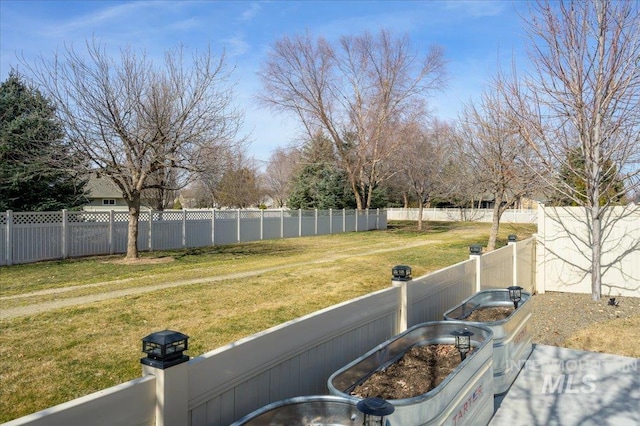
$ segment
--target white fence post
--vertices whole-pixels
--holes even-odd
[[[299,209],[298,214],[298,215],[299,221],[298,219],[299,237],[303,236],[302,235],[302,209]]]
[[[143,376],[153,375],[156,379],[156,393],[155,426],[187,426],[189,422],[189,379],[188,365],[189,357],[183,354],[184,350],[188,349],[188,336],[171,330],[166,330],[146,336],[143,340],[143,350],[149,355],[141,360]]]
[[[342,232],[345,233],[346,231],[346,210],[347,209],[343,208],[343,227]]]
[[[360,210],[356,209],[355,211],[354,209],[355,217],[355,232],[358,232],[358,224],[360,212]]]
[[[315,225],[314,234],[317,235],[318,233],[318,210],[316,207],[315,212]]]
[[[481,265],[482,246],[478,244],[474,244],[470,246],[470,259],[474,259],[476,262],[476,274],[475,272],[476,280],[475,292],[480,292],[482,289]]]
[[[332,234],[333,222],[333,209],[329,209],[329,234]]]
[[[212,209],[211,228],[211,246],[215,246],[215,209]]]
[[[65,208],[62,211],[62,236],[61,240],[62,248],[61,246],[62,252],[62,258],[67,260],[68,256],[68,212]]]
[[[148,240],[149,252],[153,251],[153,234],[152,230],[153,226],[153,210],[149,208],[149,225]]]
[[[512,234],[508,236],[508,245],[512,247],[512,259],[513,263],[512,268],[512,285],[514,286],[519,285],[518,280],[518,273],[517,250],[517,243],[516,236]]]
[[[398,322],[396,330],[396,334],[399,334],[407,330],[408,326],[408,282],[412,279],[410,275],[402,277],[396,276],[394,267],[391,281],[392,287],[399,287],[400,290],[398,300],[399,313]],[[405,265],[400,265],[397,267],[404,266]],[[409,272],[410,268],[407,267]]]
[[[184,249],[186,246],[186,229],[187,211],[183,209],[182,226],[182,239],[181,244]]]
[[[13,265],[13,251],[12,249],[13,245],[12,243],[13,239],[13,210],[9,210],[5,213],[7,214],[6,229],[6,265]]]
[[[112,255],[115,253],[115,236],[114,223],[115,225],[114,218],[114,210],[110,210],[109,213],[109,231],[108,229],[109,235],[108,234],[109,242],[109,254]]]
[[[240,242],[241,240],[241,222],[240,213],[240,209],[237,209],[237,241]]]
[[[261,209],[260,212],[260,240],[263,240],[264,238],[264,209]]]

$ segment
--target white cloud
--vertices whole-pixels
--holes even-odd
[[[249,21],[253,19],[258,13],[261,9],[261,5],[256,2],[252,2],[254,3],[251,3],[249,8],[242,12],[240,19],[243,21]]]

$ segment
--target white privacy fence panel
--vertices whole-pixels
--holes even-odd
[[[539,218],[537,251],[538,291],[555,291],[584,293],[591,294],[591,276],[589,272],[591,265],[590,228],[586,210],[580,207],[569,207],[563,208],[543,207]],[[610,209],[602,220],[603,235],[602,264],[608,266],[603,270],[602,281],[602,296],[617,296],[640,297],[640,206],[634,204],[626,206],[618,206]]]
[[[407,327],[428,321],[442,320],[444,312],[475,293],[476,271],[476,260],[468,260],[452,266],[415,279],[408,283],[408,312]]]
[[[26,416],[4,424],[2,426],[19,426],[23,425],[38,426],[78,426],[82,425],[103,426],[125,425],[138,426],[155,426],[156,382],[155,377],[151,375],[137,379],[73,400],[34,414]]]
[[[330,375],[343,365],[395,334],[398,311],[398,293],[396,288],[389,288],[294,320],[205,354],[189,363],[189,401],[191,425],[226,426],[246,414],[270,402],[294,396],[327,393],[326,383]]]
[[[515,268],[516,270],[514,275],[515,279],[514,285],[520,286],[526,291],[532,294],[536,291],[536,241],[535,237],[532,237],[517,243],[515,246],[516,256]]]
[[[185,247],[193,248],[198,247],[202,247],[210,245],[213,240],[213,211],[185,211],[185,243]],[[187,222],[193,226],[186,226]]]
[[[463,221],[492,222],[493,218],[493,209],[467,209],[445,208],[423,208],[422,220],[433,221]],[[538,215],[537,209],[508,209],[502,215],[500,221],[503,223],[536,223]],[[387,220],[412,220],[417,221],[419,217],[419,208],[387,208]]]
[[[78,212],[67,212],[67,219],[68,220],[67,233],[68,257],[74,257],[92,255],[97,255],[109,253],[109,239],[102,236],[108,235],[110,225],[108,212],[85,214]]]
[[[177,211],[142,211],[139,216],[137,245],[139,250],[167,250],[211,246],[270,239],[308,236],[386,228],[385,210],[363,211],[356,216],[356,212],[343,210],[316,211],[290,210],[269,211],[243,210],[181,210]],[[129,213],[120,211],[93,211],[71,212],[65,210],[61,212],[6,212],[0,215],[0,265],[6,265],[93,255],[105,255],[126,252],[128,235]]]
[[[486,289],[499,288],[506,288],[513,285],[513,265],[514,253],[510,246],[489,252],[480,256],[481,265],[480,267],[482,276],[481,277],[482,286]]]
[[[239,242],[247,242],[260,240],[261,238],[262,215],[260,211],[248,211],[242,210],[237,212],[240,218],[238,227],[239,233]]]
[[[58,259],[64,257],[66,253],[63,252],[63,248],[66,242],[62,226],[62,212],[38,212],[27,215],[23,215],[18,213],[13,213],[13,226],[11,230],[11,236],[12,246],[7,249],[12,257],[15,263],[25,263],[31,261],[31,259],[40,260],[49,260]]]

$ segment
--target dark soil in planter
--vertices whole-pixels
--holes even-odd
[[[385,369],[374,373],[363,382],[354,388],[351,395],[363,398],[376,397],[390,400],[397,399],[411,398],[428,392],[438,386],[461,362],[460,354],[454,345],[444,344],[432,344],[434,345],[415,346],[409,350],[396,362]]]
[[[466,321],[481,322],[486,322],[499,321],[505,319],[515,310],[511,307],[507,307],[497,306],[495,307],[490,307],[482,308],[475,310],[467,317],[462,319]]]

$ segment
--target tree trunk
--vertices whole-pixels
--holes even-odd
[[[418,230],[420,231],[422,230],[423,214],[423,210],[424,206],[422,202],[420,204],[418,215]]]
[[[128,233],[127,248],[126,259],[137,259],[139,256],[137,243],[138,235],[138,224],[140,209],[140,193],[135,193],[130,201],[128,199],[129,215]]]
[[[501,211],[502,197],[496,196],[494,202],[492,224],[490,232],[490,235],[487,247],[487,250],[490,251],[494,250],[499,229]]]
[[[591,226],[593,235],[592,236],[592,260],[591,277],[592,299],[594,301],[599,301],[601,298],[601,240],[601,230],[600,209],[597,205],[592,208]]]

